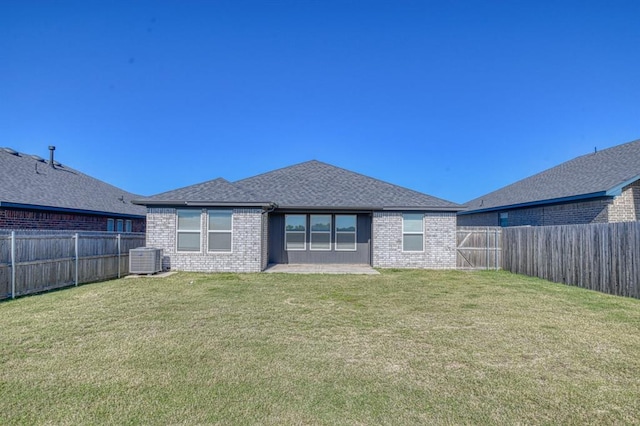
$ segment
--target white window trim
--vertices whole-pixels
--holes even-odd
[[[107,232],[115,232],[115,220],[111,218],[108,218],[107,221]]]
[[[176,209],[175,218],[175,222],[176,236],[175,242],[176,252],[183,253],[202,253],[202,211],[194,209]],[[178,246],[178,238],[180,233],[196,233],[196,230],[186,230],[182,231],[178,229],[179,223],[178,219],[180,211],[197,211],[200,213],[199,228],[197,232],[199,235],[199,250],[180,250]]]
[[[357,234],[358,228],[357,223],[358,219],[357,215],[347,215],[335,214],[336,218],[335,223],[336,221],[335,232],[335,251],[353,252],[357,251]],[[355,217],[355,230],[346,232],[344,231],[338,231],[337,222],[337,216],[351,216]],[[338,248],[338,234],[354,234],[354,245],[353,249],[349,248],[350,249],[342,249]]]
[[[284,245],[285,251],[307,251],[307,237],[306,239],[308,227],[307,220],[308,214],[290,214],[292,215],[285,214],[284,233]],[[305,216],[305,231],[287,231],[286,226],[288,216]],[[303,248],[299,249],[287,249],[287,233],[292,233],[303,234],[304,237]]]
[[[402,252],[411,253],[425,253],[425,247],[424,234],[425,236],[424,227],[424,214],[421,214],[422,218],[421,223],[422,227],[422,231],[419,232],[415,231],[404,231],[405,220],[404,218],[406,214],[414,214],[412,213],[403,213],[402,218]],[[422,235],[422,250],[405,250],[404,237],[406,235]]]
[[[331,240],[333,225],[332,214],[310,214],[309,217],[309,228],[310,238],[309,245],[310,251],[332,251],[332,244]],[[313,231],[312,228],[313,223],[311,218],[314,216],[329,216],[329,225],[330,229],[327,231]],[[313,238],[314,234],[328,234],[329,240],[328,248],[313,248]]]
[[[125,232],[127,233],[131,233],[133,228],[132,227],[132,220],[126,220],[125,223]]]
[[[116,231],[119,233],[123,233],[124,231],[124,221],[121,219],[117,219],[116,224]]]
[[[234,216],[233,214],[233,210],[228,209],[222,210],[211,209],[207,211],[207,240],[206,245],[208,253],[217,254],[229,254],[233,253],[233,239],[234,235],[233,230],[233,220]],[[209,229],[209,212],[225,212],[231,214],[231,230],[213,230]],[[229,250],[222,251],[218,250],[209,250],[209,238],[212,233],[231,233],[231,245]]]

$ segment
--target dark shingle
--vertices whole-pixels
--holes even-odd
[[[47,207],[94,212],[141,216],[147,213],[144,207],[132,204],[131,200],[137,196],[65,166],[50,167],[49,163],[26,154],[12,154],[10,149],[0,149],[0,165],[2,180],[0,187],[0,203]]]
[[[251,193],[234,184],[233,184],[222,178],[218,178],[209,181],[169,191],[142,199],[136,200],[136,203],[147,203],[156,204],[166,202],[167,204],[184,203],[188,202],[196,204],[197,203],[259,203],[268,204],[268,203]]]
[[[477,198],[466,203],[469,209],[466,213],[517,205],[550,202],[579,197],[602,196],[624,184],[640,178],[640,140],[631,142],[575,158],[562,164]]]
[[[316,209],[321,208],[402,209],[400,208],[458,211],[462,209],[460,205],[395,185],[314,160],[269,172],[232,183],[220,178],[210,181],[174,190],[136,201],[141,204],[174,204],[236,203],[275,204],[281,208],[303,208]]]
[[[391,208],[413,208],[458,210],[462,207],[451,202],[353,172],[318,161],[313,160],[235,182],[241,187],[253,193],[260,193],[276,203],[282,208],[291,207],[314,208],[366,208],[370,209]]]

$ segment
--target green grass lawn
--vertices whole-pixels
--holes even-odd
[[[171,277],[116,280],[0,303],[0,424],[502,424],[640,424],[640,301],[602,294],[502,272],[422,271],[384,271],[378,276],[256,274],[178,274]]]

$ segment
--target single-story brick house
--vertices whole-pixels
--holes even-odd
[[[460,205],[314,160],[262,174],[231,183],[221,178],[133,201],[147,207],[147,246],[164,249],[164,268],[189,271],[211,271],[260,272],[270,264],[291,263],[338,263],[367,264],[377,267],[431,268],[456,268],[456,212],[462,209]]]
[[[458,213],[458,226],[534,226],[621,222],[636,221],[640,219],[640,139],[579,157],[470,201],[466,204],[469,209]]]
[[[55,147],[50,147],[50,157],[48,161],[36,155],[23,154],[9,148],[0,148],[0,229],[32,229],[127,232],[145,232],[146,210],[143,206],[132,204],[131,199],[139,197],[75,170],[54,160],[53,155]]]

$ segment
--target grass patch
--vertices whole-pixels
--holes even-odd
[[[457,424],[474,423],[503,424],[627,424],[640,422],[640,302],[502,272],[422,271],[392,270],[373,276],[261,274],[179,274],[163,279],[118,280],[0,303],[0,423],[5,424],[252,424]]]

